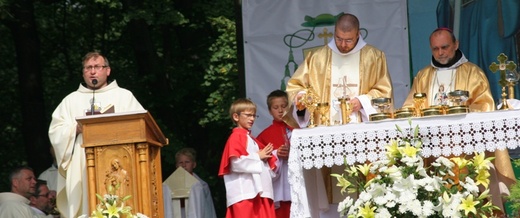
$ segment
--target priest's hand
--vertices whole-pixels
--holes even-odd
[[[360,99],[354,98],[353,97],[350,101],[350,102],[352,106],[352,112],[357,112],[361,110],[362,108],[362,106],[359,100]]]
[[[77,135],[81,133],[82,133],[82,125],[78,124],[77,123],[76,131],[76,135]]]
[[[258,152],[259,156],[261,160],[266,160],[268,158],[272,157],[273,146],[272,143],[270,143],[263,148],[263,149]]]
[[[306,107],[303,102],[302,102],[305,95],[305,93],[303,92],[298,93],[295,97],[295,104],[298,111],[302,111],[302,110],[306,109]]]

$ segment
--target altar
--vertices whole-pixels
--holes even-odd
[[[476,152],[482,152],[517,148],[520,144],[520,110],[506,110],[502,111],[435,116],[429,117],[411,118],[411,127],[408,119],[395,119],[334,126],[327,126],[303,129],[295,129],[292,133],[289,160],[289,182],[291,186],[291,196],[292,200],[291,217],[310,217],[309,204],[303,172],[310,169],[319,169],[335,165],[342,166],[346,161],[349,165],[368,161],[372,162],[385,157],[385,147],[391,140],[401,137],[395,126],[399,126],[404,132],[419,125],[419,137],[423,140],[422,155],[425,159],[429,157],[470,155]]]

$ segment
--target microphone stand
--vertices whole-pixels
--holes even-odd
[[[93,96],[91,106],[91,115],[94,115],[95,107],[95,88],[98,82],[97,79],[93,79],[92,81],[93,87]]]
[[[91,105],[91,115],[94,115],[94,110],[95,108],[94,103],[94,99],[95,101],[94,96],[95,90],[93,90],[93,97]]]

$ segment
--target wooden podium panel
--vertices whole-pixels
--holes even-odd
[[[131,206],[133,213],[141,213],[154,218],[164,218],[162,187],[160,147],[168,144],[168,140],[163,134],[150,114],[146,110],[130,112],[106,114],[78,117],[77,121],[83,125],[83,146],[85,150],[87,164],[89,211],[94,211],[99,201],[96,197],[96,193],[102,195],[108,193],[108,186],[119,184],[120,186],[116,193],[120,198],[129,195],[133,196],[124,204]]]

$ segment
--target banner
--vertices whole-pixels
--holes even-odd
[[[327,1],[305,0],[243,0],[242,5],[243,35],[246,89],[246,96],[257,104],[257,113],[260,117],[256,120],[252,130],[253,135],[257,135],[265,128],[273,122],[268,110],[266,100],[268,94],[272,91],[278,89],[285,90],[286,84],[289,79],[303,60],[305,52],[316,47],[326,45],[333,37],[335,18],[342,13],[350,13],[356,15],[360,22],[361,34],[365,41],[381,50],[385,53],[393,84],[394,104],[396,108],[400,108],[409,91],[410,79],[407,9],[406,1],[400,0],[333,0]]]

